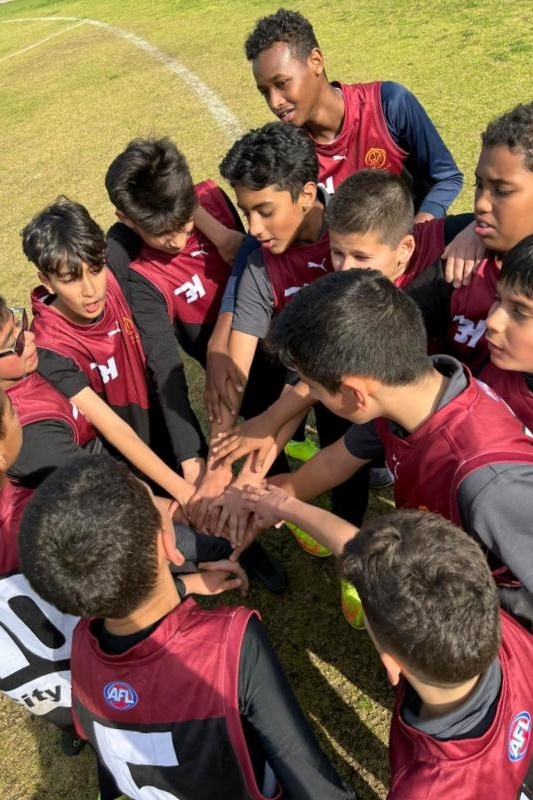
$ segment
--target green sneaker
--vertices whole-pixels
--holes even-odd
[[[286,522],[284,523],[294,536],[302,549],[310,555],[321,558],[324,558],[332,555],[331,551],[319,543],[307,533],[292,523]]]
[[[344,616],[348,623],[356,630],[365,630],[365,625],[362,604],[358,592],[352,584],[345,580],[341,580],[341,603]]]
[[[291,458],[305,463],[308,461],[318,453],[320,448],[309,438],[307,437],[302,441],[291,440],[284,446],[284,451],[287,456]]]

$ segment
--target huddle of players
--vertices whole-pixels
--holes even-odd
[[[530,796],[532,690],[527,668],[533,654],[533,566],[529,541],[533,448],[524,426],[531,427],[533,356],[533,104],[520,106],[487,126],[477,167],[474,215],[441,218],[462,184],[455,164],[417,101],[397,84],[329,84],[311,26],[300,14],[281,10],[259,22],[245,45],[259,89],[280,119],[236,141],[220,165],[251,232],[230,274],[229,264],[244,236],[232,202],[212,180],[194,186],[184,158],[169,140],[134,140],[109,168],[105,182],[120,222],[105,236],[83,207],[63,197],[35,217],[23,231],[23,252],[38,267],[41,284],[32,294],[32,330],[24,312],[0,302],[1,631],[2,691],[72,734],[72,721],[99,754],[102,799],[153,797],[353,797],[317,745],[254,612],[240,607],[201,611],[187,595],[247,586],[236,557],[262,529],[283,519],[292,524],[308,551],[340,555],[343,576],[361,597],[366,625],[393,683],[400,685],[391,728],[391,797]],[[207,447],[190,402],[176,341],[208,370],[207,391],[213,446],[206,466]],[[398,510],[358,529],[366,507],[369,464],[384,455],[393,475]],[[323,450],[293,474],[283,468],[282,446],[314,404]],[[458,287],[445,281],[439,256],[460,228],[463,249],[479,239],[487,249],[473,276]],[[159,497],[104,451],[118,456],[177,502]],[[333,488],[331,513],[303,502]],[[203,563],[204,571],[175,578],[185,560]],[[232,429],[242,402],[250,407],[240,431]],[[28,596],[39,609],[39,623],[23,613]],[[193,536],[184,523],[228,538]],[[235,479],[230,462],[244,454],[248,459]],[[412,178],[412,193],[396,174],[405,168]],[[262,347],[279,357],[277,367],[263,356]],[[468,364],[498,395],[462,365]],[[273,464],[279,474],[263,483]]]

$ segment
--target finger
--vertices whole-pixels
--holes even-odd
[[[455,257],[447,255],[447,250],[445,250],[442,257],[446,259],[445,264],[444,275],[446,282],[452,283],[454,277],[455,261]]]
[[[464,265],[462,274],[457,276],[457,286],[466,286],[470,284],[475,265],[475,261],[472,257],[464,261]]]
[[[463,276],[465,271],[465,258],[458,258],[454,260],[453,271],[453,284],[454,288],[458,288],[462,283]]]
[[[219,514],[217,523],[213,531],[214,535],[218,537],[225,536],[225,529],[228,518],[230,515],[227,509],[222,507]]]
[[[218,592],[219,594],[226,591],[241,589],[242,592],[242,579],[238,577],[235,578],[229,578],[225,579],[223,585],[219,588]]]
[[[227,365],[227,378],[231,383],[235,391],[242,393],[244,389],[241,378],[237,369],[231,360]]]

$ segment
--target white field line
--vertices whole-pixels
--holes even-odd
[[[17,51],[0,58],[0,63],[24,53],[37,47],[50,40],[76,28],[84,24],[82,20],[73,25],[63,29],[21,49]]]
[[[55,16],[51,17],[35,17],[0,20],[0,24],[6,24],[30,22],[61,22],[70,21],[78,23],[68,30],[83,24],[87,24],[100,28],[121,38],[163,65],[183,82],[206,108],[209,113],[230,138],[235,138],[243,133],[243,126],[239,120],[223,102],[214,91],[207,86],[197,75],[180,62],[141,37],[110,24],[94,19],[65,16]],[[30,46],[26,50],[43,42],[40,42]]]

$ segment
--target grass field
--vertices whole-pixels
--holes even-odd
[[[241,45],[257,17],[273,12],[278,5],[256,0],[241,0],[240,4],[210,0],[159,0],[149,3],[106,0],[16,0],[0,5],[0,201],[1,293],[12,303],[26,304],[36,276],[21,254],[19,232],[30,216],[61,193],[83,202],[104,228],[114,219],[102,184],[106,166],[131,137],[150,134],[172,136],[186,154],[196,180],[217,176],[219,161],[238,133],[270,120],[269,112],[255,89]],[[404,82],[421,99],[465,173],[465,188],[453,210],[469,210],[480,133],[488,120],[518,102],[531,100],[532,12],[522,0],[497,3],[493,0],[385,0],[374,4],[361,0],[318,1],[314,4],[284,3],[310,15],[326,56],[328,75],[348,82],[384,78]],[[266,545],[287,564],[291,589],[280,599],[256,589],[249,602],[258,607],[301,702],[328,753],[363,800],[385,798],[388,772],[386,741],[392,696],[367,635],[350,630],[340,614],[335,564],[305,557],[289,535],[278,532],[265,535]],[[87,752],[70,761],[58,754],[55,733],[4,699],[0,701],[0,797],[4,800],[93,800],[96,795],[92,758]],[[378,495],[372,499],[372,513],[382,513],[391,501]],[[192,370],[193,395],[200,401],[201,376]]]

